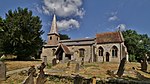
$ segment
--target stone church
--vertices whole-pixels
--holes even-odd
[[[126,57],[126,58],[128,62],[128,55],[126,46],[124,44],[124,39],[122,33],[118,31],[116,32],[108,32],[96,34],[95,38],[88,38],[78,39],[64,40],[60,40],[60,36],[58,32],[56,20],[56,16],[54,14],[51,26],[50,33],[49,31],[47,38],[48,36],[47,44],[43,45],[42,50],[41,58],[42,56],[42,58],[46,57],[48,63],[51,63],[54,58],[59,62],[60,61],[71,60],[82,61],[80,60],[87,62],[120,62],[122,58]]]

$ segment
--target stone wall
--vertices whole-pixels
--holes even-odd
[[[105,44],[97,44],[96,47],[95,51],[97,55],[98,59],[98,62],[103,62],[103,57],[104,56],[104,62],[106,62],[106,52],[110,53],[109,54],[109,62],[120,62],[120,57],[122,56],[120,50],[121,52],[121,43],[109,43]],[[116,46],[118,50],[117,57],[112,57],[112,47],[115,46]],[[101,56],[99,56],[99,47],[101,47],[105,50],[104,51],[103,56]]]
[[[89,61],[92,62],[95,60],[93,59],[97,59],[97,62],[103,62],[103,58],[105,63],[106,61],[106,52],[110,53],[109,54],[109,62],[120,62],[120,61],[123,57],[127,56],[126,51],[127,53],[127,50],[125,46],[124,47],[124,43],[108,43],[106,44],[97,44],[94,48],[93,45],[84,45],[80,46],[82,45],[76,46],[67,46],[70,51],[71,52],[72,52],[71,60],[74,60],[81,61],[83,57],[81,57],[79,56],[80,52],[79,54],[79,49],[85,49],[84,56],[84,61],[89,62]],[[53,58],[55,58],[57,57],[53,55],[53,49],[57,49],[57,46],[53,47],[55,46],[51,47],[43,47],[41,56],[47,56],[47,60],[48,58],[47,62],[50,63],[51,63]],[[116,46],[118,50],[117,57],[112,57],[112,47],[115,46]],[[103,52],[104,58],[103,56],[99,56],[99,47],[102,47],[104,50],[104,54]]]
[[[53,49],[56,49],[58,47],[53,47],[49,48],[45,47],[45,49],[43,46],[42,51],[41,58],[43,58],[43,56],[47,56],[47,63],[52,63],[52,59],[55,58],[56,58],[53,54]]]
[[[73,51],[73,56],[72,56],[74,60],[81,61],[82,59],[83,58],[79,56],[80,52],[79,54],[79,49],[85,49],[84,56],[84,61],[88,62],[89,61],[91,56],[92,56],[92,49],[90,45],[86,45],[82,46],[68,46],[69,49],[72,53]]]

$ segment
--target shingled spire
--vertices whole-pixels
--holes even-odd
[[[59,43],[60,37],[58,33],[57,24],[56,19],[56,15],[54,14],[51,26],[50,32],[48,34],[48,40],[47,44],[50,45],[57,45]]]
[[[56,15],[54,14],[51,26],[51,29],[49,33],[47,34],[54,34],[59,35],[58,32],[57,24],[56,19]]]

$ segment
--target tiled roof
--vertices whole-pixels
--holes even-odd
[[[90,45],[94,44],[95,40],[95,38],[83,38],[85,39],[81,39],[67,40],[61,40],[58,42],[68,46],[72,46],[73,44],[73,46],[78,45]]]
[[[119,42],[119,43],[124,41],[123,37],[121,32],[105,32],[107,33],[96,34],[96,42],[99,43],[115,43]]]
[[[62,48],[65,54],[71,54],[71,53],[67,46],[61,43],[58,47],[56,51],[56,55],[61,48]]]

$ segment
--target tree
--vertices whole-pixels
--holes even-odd
[[[125,40],[125,45],[126,45],[128,50],[129,56],[130,61],[134,61],[132,60],[134,59],[138,61],[140,61],[145,54],[146,53],[148,53],[150,49],[150,39],[147,34],[139,34],[134,30],[127,30],[122,32]]]
[[[42,27],[40,18],[37,16],[33,16],[31,11],[26,8],[23,8],[25,9],[19,7],[18,9],[14,11],[10,10],[6,14],[6,19],[4,19],[4,29],[3,27],[5,39],[3,39],[3,46],[2,48],[5,54],[10,54],[17,55],[17,56],[19,59],[22,58],[35,55],[38,51],[43,43],[41,36],[43,34],[43,30],[42,32],[41,27]]]
[[[5,37],[3,35],[4,33],[3,26],[4,28],[3,21],[3,20],[0,16],[0,57],[3,53],[2,48],[3,44],[2,46],[3,40],[1,40]]]
[[[71,38],[66,34],[60,34],[59,32],[60,38],[60,40],[66,40]]]

